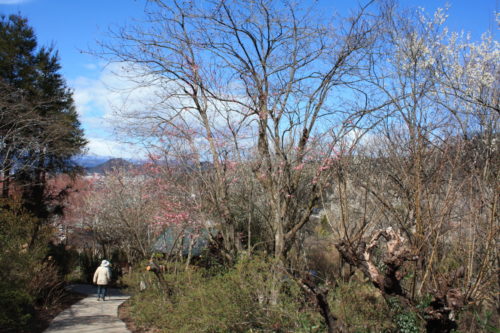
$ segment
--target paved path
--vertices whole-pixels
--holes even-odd
[[[126,327],[125,323],[117,318],[118,306],[130,297],[122,294],[118,290],[109,288],[106,301],[97,301],[96,290],[96,286],[86,285],[72,285],[71,290],[88,295],[88,296],[62,312],[53,320],[49,327],[45,332],[48,333],[67,333],[71,332],[92,333],[96,332],[113,333],[121,333],[130,332]]]

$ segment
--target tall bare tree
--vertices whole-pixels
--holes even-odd
[[[153,86],[156,93],[155,105],[145,109],[120,113],[129,121],[126,128],[129,132],[146,138],[169,153],[181,151],[206,178],[208,172],[199,163],[209,159],[213,173],[206,183],[206,197],[212,203],[215,218],[220,222],[228,257],[234,258],[236,251],[235,220],[229,204],[231,181],[227,175],[228,163],[251,164],[251,171],[269,208],[269,227],[272,237],[274,256],[280,260],[286,257],[298,232],[307,222],[318,201],[320,176],[333,155],[338,136],[325,137],[329,130],[346,135],[349,120],[356,121],[375,106],[355,89],[359,75],[367,66],[367,51],[375,38],[376,20],[367,15],[367,4],[346,20],[331,21],[328,14],[322,16],[312,8],[302,7],[290,1],[151,1],[146,9],[147,21],[140,26],[130,26],[114,32],[115,43],[102,45],[101,54],[123,65],[127,73],[142,86]],[[315,154],[317,144],[328,145],[321,156]],[[160,145],[160,141],[175,142],[175,145]],[[363,102],[360,107],[355,102],[359,94]],[[353,96],[349,100],[339,96]]]
[[[399,297],[404,305],[418,312],[415,306],[426,295],[434,295],[431,303],[423,310],[428,331],[451,331],[457,324],[456,315],[468,302],[489,303],[496,297],[491,288],[496,281],[497,263],[494,239],[498,238],[498,111],[498,64],[498,44],[486,35],[482,42],[471,42],[449,33],[443,26],[446,14],[440,9],[430,19],[421,11],[402,11],[388,6],[385,11],[384,38],[380,39],[378,58],[368,80],[378,87],[381,95],[391,100],[383,121],[372,133],[371,140],[364,151],[360,150],[358,158],[364,160],[364,165],[350,165],[355,174],[343,182],[358,184],[367,193],[360,202],[369,221],[363,221],[362,227],[347,235],[336,245],[346,261],[360,268],[386,298]],[[378,257],[374,251],[381,239],[386,241],[386,249],[378,249],[384,254]],[[340,197],[347,198],[347,207],[351,210],[357,202],[349,203],[354,197],[340,191]],[[412,280],[402,280],[411,271]],[[382,271],[378,267],[382,262],[387,268]]]

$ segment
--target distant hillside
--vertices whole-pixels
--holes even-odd
[[[148,159],[134,159],[130,158],[126,159],[107,156],[78,155],[72,159],[75,164],[81,167],[89,174],[97,173],[99,174],[103,174],[117,168],[122,169],[136,169],[148,162]],[[198,168],[199,167],[192,164],[185,165],[174,160],[169,160],[168,163],[162,161],[156,162],[160,165],[166,165],[190,172]],[[202,161],[200,163],[201,170],[209,170],[213,168],[212,162]]]
[[[92,167],[87,167],[86,169],[88,173],[96,173],[103,174],[107,172],[109,172],[115,169],[131,169],[137,166],[133,163],[121,158],[112,158],[103,163],[97,165]]]
[[[73,156],[72,160],[75,164],[82,167],[86,169],[94,167],[104,163],[109,160],[113,158],[114,157],[108,156],[104,156],[84,155],[78,155],[74,157]]]

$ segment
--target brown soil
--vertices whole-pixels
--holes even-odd
[[[47,329],[53,319],[61,312],[86,297],[87,296],[79,293],[72,292],[68,292],[61,297],[60,301],[56,304],[49,307],[44,307],[36,308],[32,326],[29,332],[36,333],[40,333]]]

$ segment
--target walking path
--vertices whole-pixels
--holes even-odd
[[[97,301],[96,287],[89,285],[72,285],[70,290],[80,293],[89,295],[62,312],[54,319],[45,333],[67,333],[71,332],[90,333],[96,332],[115,333],[121,333],[130,332],[126,327],[125,323],[118,318],[118,306],[130,297],[122,294],[119,290],[110,288],[108,290],[108,296],[105,301]]]

